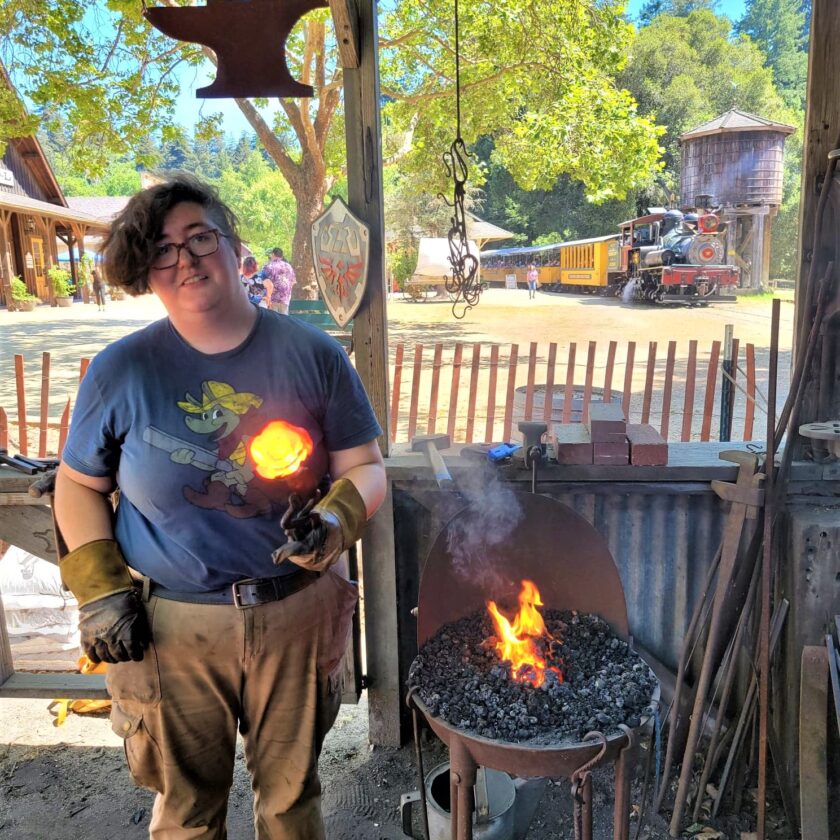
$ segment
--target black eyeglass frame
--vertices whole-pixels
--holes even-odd
[[[194,259],[198,259],[215,254],[219,248],[221,238],[232,238],[215,227],[203,231],[198,232],[189,237],[183,243],[166,243],[165,247],[175,246],[175,258],[172,263],[164,266],[154,265],[154,259],[149,267],[153,270],[161,271],[170,269],[177,266],[180,259],[181,250],[185,249],[190,256]],[[190,242],[196,237],[203,236],[207,234],[214,234],[216,241],[215,249],[202,254],[196,254],[189,246]]]

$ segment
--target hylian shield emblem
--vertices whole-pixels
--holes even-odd
[[[313,260],[317,281],[324,301],[331,315],[339,326],[345,327],[357,311],[363,298],[367,280],[369,264],[369,229],[354,216],[340,197],[336,197],[330,206],[312,225]]]

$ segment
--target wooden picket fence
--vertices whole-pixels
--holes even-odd
[[[507,345],[474,343],[394,345],[391,352],[390,436],[393,444],[407,443],[417,434],[447,433],[455,443],[506,441],[516,438],[519,420],[543,420],[550,422],[586,421],[592,400],[620,400],[629,422],[653,423],[667,440],[717,440],[721,405],[725,399],[731,423],[731,440],[753,440],[757,409],[766,410],[766,359],[758,359],[753,343],[740,348],[737,338],[732,343],[731,361],[722,359],[722,342],[715,340],[705,352],[700,352],[697,340],[688,341],[687,352],[678,353],[678,343],[670,340],[662,355],[657,342],[649,342],[645,359],[644,348],[631,341],[621,349],[614,340],[604,347],[591,340],[585,348],[572,343],[560,361],[557,342],[542,348],[534,341],[523,355],[518,344]],[[41,457],[62,453],[69,426],[72,400],[68,395],[58,420],[50,420],[51,354],[44,351],[41,362],[38,418],[28,416],[23,355],[14,355],[16,411],[10,418],[0,406],[0,447],[8,449],[11,437],[20,454]],[[90,360],[80,359],[78,382],[84,377]]]
[[[713,428],[713,420],[720,415],[721,400],[725,399],[729,416],[738,422],[730,424],[730,439],[753,440],[756,406],[766,411],[766,383],[757,382],[756,349],[752,343],[740,349],[738,339],[733,339],[730,359],[722,360],[722,341],[714,341],[707,351],[700,353],[696,339],[688,342],[687,353],[678,354],[678,342],[669,341],[663,355],[656,341],[648,343],[646,360],[641,357],[645,349],[630,341],[620,352],[617,341],[610,341],[606,348],[591,340],[585,348],[571,342],[564,360],[558,361],[558,343],[541,348],[533,341],[523,355],[518,344],[415,344],[413,350],[400,342],[392,349],[391,440],[397,444],[411,440],[417,434],[447,433],[457,443],[508,441],[517,436],[518,420],[565,422],[586,421],[592,399],[608,401],[620,399],[628,422],[652,423],[667,440],[716,440],[721,427]]]

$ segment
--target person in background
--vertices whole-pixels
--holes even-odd
[[[356,586],[335,571],[344,552],[354,544],[385,496],[385,471],[376,438],[382,433],[360,381],[342,348],[316,328],[251,305],[239,277],[240,242],[235,217],[212,187],[184,173],[136,194],[113,222],[104,249],[106,277],[133,296],[154,292],[168,316],[112,343],[94,358],[81,384],[55,487],[55,514],[69,552],[59,560],[62,580],[78,599],[81,646],[93,663],[107,662],[112,728],[123,739],[130,773],[137,783],[157,792],[149,829],[152,840],[223,839],[238,736],[243,736],[246,763],[252,779],[256,836],[262,840],[324,840],[317,758],[340,707],[343,662],[358,596]],[[118,488],[120,498],[114,511],[111,495]]]
[[[263,277],[272,284],[272,291],[269,298],[271,310],[287,316],[289,309],[289,303],[291,299],[292,289],[296,282],[295,272],[291,265],[285,260],[283,251],[279,248],[273,248],[270,261],[263,268]]]
[[[529,295],[529,299],[535,299],[538,279],[538,271],[535,264],[531,263],[528,268],[526,277]]]
[[[240,278],[248,293],[249,301],[262,308],[268,308],[273,287],[272,283],[264,278],[258,271],[258,265],[256,259],[252,256],[244,257]]]
[[[92,288],[94,295],[95,301],[98,307],[98,311],[105,311],[105,282],[100,272],[97,268],[92,268],[91,273]]]

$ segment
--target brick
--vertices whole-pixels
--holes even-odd
[[[593,463],[597,465],[625,465],[629,463],[629,445],[626,439],[622,443],[610,442],[593,442]]]
[[[626,422],[621,405],[617,403],[591,403],[589,410],[589,418],[587,423],[593,443],[619,443],[624,441],[626,432]]]
[[[630,446],[630,464],[644,466],[653,466],[666,465],[668,461],[668,445],[666,441],[654,427],[648,424],[627,424],[627,436]]]
[[[559,464],[570,465],[591,465],[593,461],[593,445],[590,439],[588,429],[580,423],[563,424],[557,423],[552,425],[550,439],[554,449],[555,459]]]

